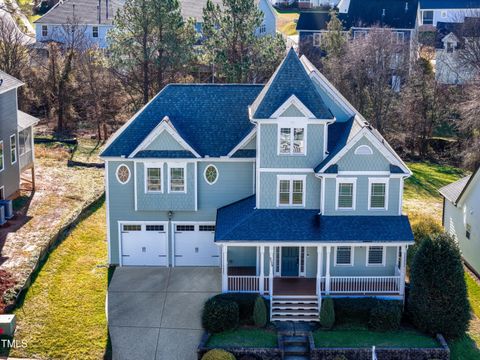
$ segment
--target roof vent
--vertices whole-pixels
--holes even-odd
[[[386,15],[386,9],[382,9],[382,17],[385,17]]]
[[[405,5],[405,12],[408,12],[409,8],[408,6],[408,2],[406,2]]]

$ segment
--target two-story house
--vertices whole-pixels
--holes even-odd
[[[23,86],[22,82],[0,70],[0,200],[6,199],[10,199],[15,196],[20,186],[20,176],[24,171],[31,170],[32,178],[32,182],[34,185],[34,158],[33,135],[33,126],[39,121],[37,119],[19,110],[18,111],[17,91],[19,87]]]
[[[266,85],[184,84],[168,85],[114,135],[101,155],[106,164],[107,211],[109,263],[124,266],[220,266],[222,270],[222,288],[224,292],[254,292],[270,296],[273,302],[271,320],[317,320],[322,296],[380,296],[392,299],[404,299],[406,249],[414,241],[408,218],[402,214],[403,181],[412,173],[387,143],[307,59],[291,50]],[[281,300],[286,296],[300,297],[312,307],[306,310],[300,303],[297,313],[286,315]]]
[[[480,167],[473,174],[463,178],[438,190],[443,197],[443,208],[442,223],[446,232],[453,236],[457,241],[461,250],[463,259],[470,269],[480,276]]]
[[[54,5],[49,11],[35,22],[36,42],[41,43],[53,41],[61,43],[67,43],[71,35],[67,33],[75,26],[84,34],[84,40],[85,46],[91,46],[95,45],[103,49],[107,47],[107,33],[114,25],[114,18],[117,10],[123,6],[125,0],[63,0]]]
[[[409,49],[416,33],[416,20],[418,0],[392,0],[388,1],[380,0],[341,0],[338,4],[336,8],[338,18],[342,22],[344,32],[353,38],[363,37],[370,31],[372,27],[382,27],[389,28],[395,35],[395,41],[400,45],[408,44]],[[323,56],[322,45],[322,38],[328,31],[327,26],[330,19],[329,10],[310,10],[301,12],[296,28],[299,33],[299,39],[300,53],[309,56]]]
[[[480,0],[444,0],[440,1],[436,0],[419,0],[417,20],[419,26],[425,29],[431,28],[434,29],[439,22],[446,23],[462,23],[466,17],[480,17]]]

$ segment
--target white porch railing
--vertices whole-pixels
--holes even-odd
[[[401,276],[370,276],[356,277],[352,276],[342,277],[332,276],[330,279],[330,294],[353,293],[363,294],[367,293],[372,294],[379,293],[392,294],[396,294],[400,293]],[[325,277],[323,277],[321,281],[321,287],[322,291],[325,291]]]
[[[260,276],[232,276],[228,275],[228,292],[241,292],[252,293],[259,292]],[[264,292],[267,293],[269,292],[269,278],[264,276]]]

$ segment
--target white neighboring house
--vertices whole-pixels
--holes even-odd
[[[125,0],[60,0],[57,4],[52,7],[48,12],[34,23],[37,43],[43,43],[53,41],[61,43],[65,43],[69,41],[69,35],[67,30],[68,26],[73,24],[83,31],[88,46],[95,45],[102,49],[107,47],[107,33],[114,26],[113,21],[117,10],[123,6]]]
[[[461,250],[463,259],[470,269],[472,269],[478,276],[480,273],[480,167],[472,175],[461,179],[438,190],[444,198],[443,216],[442,220],[445,231],[452,235],[457,240]]]
[[[436,27],[439,22],[449,23],[460,22],[464,21],[465,17],[478,16],[480,13],[480,0],[420,0],[419,3],[417,21],[419,26]]]
[[[480,41],[480,17],[474,18],[465,18],[463,23],[448,23],[438,22],[437,27],[435,47],[436,79],[439,83],[446,84],[464,84],[474,79],[479,75],[477,70],[473,67],[468,65],[461,53],[469,50],[468,46],[476,46]]]

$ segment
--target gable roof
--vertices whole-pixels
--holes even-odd
[[[425,9],[476,9],[480,8],[480,0],[420,0],[420,9],[424,10]]]
[[[214,157],[225,156],[246,136],[251,132],[254,126],[249,120],[248,107],[260,93],[263,85],[247,85],[237,84],[233,85],[217,84],[172,84],[167,86],[128,123],[105,149],[101,156],[129,156],[167,115],[178,134],[200,155]]]
[[[217,210],[215,238],[216,242],[240,241],[265,242],[291,241],[354,242],[413,242],[413,234],[407,216],[327,216],[319,215],[319,209],[255,209],[255,195],[221,208]],[[276,226],[272,227],[273,222]]]
[[[328,12],[324,11],[316,11],[301,11],[296,27],[297,31],[313,31],[327,29],[327,24],[330,20],[330,16]]]
[[[473,181],[476,176],[480,176],[480,167],[478,167],[474,173],[450,184],[443,187],[438,190],[440,194],[455,205],[457,205]]]
[[[79,24],[88,25],[93,25],[97,24],[106,25],[112,25],[116,12],[123,7],[125,0],[63,0],[65,1],[60,1],[50,9],[47,13],[34,22],[40,24],[66,24],[70,21],[75,18]],[[100,1],[100,15],[99,17],[98,5]],[[108,5],[108,19],[107,16],[107,3]]]
[[[435,45],[436,49],[441,49],[445,47],[443,41],[448,35],[452,34],[456,37],[458,41],[457,48],[464,48],[465,42],[465,38],[472,37],[478,37],[480,34],[480,17],[465,17],[464,21],[463,23],[451,22],[437,22],[436,30],[436,34]]]
[[[287,55],[263,89],[250,108],[250,113],[252,118],[261,119],[267,119],[294,94],[313,114],[317,119],[333,119],[333,115],[325,104],[292,47]]]
[[[23,85],[24,85],[24,83],[17,79],[0,70],[0,94],[19,87]]]
[[[208,0],[179,0],[180,5],[182,14],[184,18],[193,18],[201,22],[203,18],[203,10],[206,6]],[[211,0],[214,5],[219,5],[222,9],[223,5],[223,0]],[[274,15],[276,15],[269,0],[265,0]],[[261,0],[254,0],[255,4],[258,6]]]

